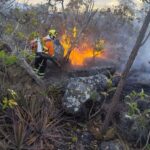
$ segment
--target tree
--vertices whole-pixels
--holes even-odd
[[[69,21],[69,17],[74,20],[73,21],[72,28],[75,26],[79,29],[78,30],[77,34],[75,38],[71,38],[71,47],[69,48],[65,57],[65,62],[68,62],[69,60],[70,55],[72,51],[76,46],[77,45],[78,45],[80,40],[85,37],[83,37],[83,36],[87,28],[93,19],[97,12],[97,10],[94,10],[94,0],[72,0],[74,1],[69,1],[67,9],[67,11],[69,11],[71,12],[67,14],[71,14],[68,18]],[[66,29],[69,29],[70,24],[66,24]]]
[[[150,8],[146,16],[143,24],[138,36],[135,44],[130,55],[124,70],[121,76],[121,78],[116,90],[116,91],[112,99],[112,101],[110,105],[107,113],[106,116],[102,129],[102,130],[104,134],[107,129],[108,128],[109,124],[112,119],[114,112],[116,112],[117,105],[118,105],[123,88],[127,77],[134,61],[137,55],[140,48],[146,41],[147,38],[148,40],[149,33],[145,39],[145,36],[147,31],[150,23]]]
[[[142,0],[144,2],[148,2],[146,3],[150,4],[150,0]]]

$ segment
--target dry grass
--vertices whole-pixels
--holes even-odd
[[[12,149],[16,150],[27,149],[37,150],[50,149],[50,150],[54,149],[54,145],[59,145],[63,144],[64,131],[63,126],[63,120],[62,113],[57,110],[53,104],[52,100],[47,98],[45,99],[27,99],[23,98],[18,100],[18,106],[12,109],[8,109],[2,112],[1,111],[0,120],[1,123],[0,128],[0,149]]]

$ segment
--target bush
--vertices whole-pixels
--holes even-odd
[[[0,51],[0,61],[1,61],[7,66],[15,64],[17,61],[17,57],[14,55],[10,55],[8,54],[4,51]]]

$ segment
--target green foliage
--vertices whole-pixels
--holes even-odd
[[[31,40],[35,38],[39,37],[39,33],[37,32],[32,32],[29,36],[29,40]]]
[[[15,38],[19,40],[20,41],[24,41],[26,38],[24,33],[22,32],[18,32],[16,33],[15,34]]]
[[[8,96],[3,98],[1,105],[2,105],[2,109],[4,110],[8,108],[14,109],[13,108],[18,105],[16,101],[17,95],[15,91],[10,89],[8,89]]]
[[[127,103],[129,107],[128,115],[129,114],[131,116],[135,115],[139,115],[140,113],[140,111],[137,106],[136,100],[139,99],[143,100],[148,97],[147,93],[146,95],[143,89],[141,89],[141,92],[137,92],[133,91],[128,95],[125,97],[125,100],[129,101]]]
[[[33,53],[26,51],[21,51],[20,55],[25,58],[28,60],[26,61],[32,62],[35,58],[35,53]]]
[[[149,96],[144,92],[143,88],[139,94],[138,92],[138,96],[143,100]]]
[[[5,97],[2,101],[2,109],[5,110],[7,108],[11,108],[12,109],[16,106],[18,105],[16,101],[17,100],[12,99],[8,99]]]
[[[137,106],[137,103],[135,102],[129,102],[131,103],[127,103],[129,107],[128,114],[129,116],[133,116],[133,115],[141,113],[140,112],[140,111]]]
[[[139,98],[140,99],[144,100],[144,99],[148,97],[148,95],[143,91],[145,90],[141,89],[141,92],[138,93],[138,92],[133,91],[128,95],[125,97],[125,100],[133,101]]]
[[[37,26],[38,24],[38,20],[34,18],[32,18],[31,22],[33,26]]]
[[[75,143],[78,141],[78,137],[77,136],[73,136],[72,138],[72,142]]]
[[[107,91],[108,94],[115,91],[116,89],[116,87],[113,87],[112,77],[113,79],[113,77],[110,73],[110,79],[107,79],[107,88],[108,86]]]
[[[111,88],[113,84],[112,83],[112,79],[107,79],[107,84],[108,88]]]
[[[6,23],[5,30],[5,34],[8,34],[9,35],[13,32],[14,28],[12,25],[13,24],[8,23],[7,25]]]
[[[27,56],[27,58],[31,63],[35,58],[35,54],[31,54]]]
[[[7,66],[15,64],[17,61],[17,57],[14,55],[10,55],[8,54],[4,51],[0,51],[0,61],[1,59],[6,66]]]
[[[98,99],[99,95],[96,91],[94,91],[90,94],[90,98],[94,101],[96,101]]]
[[[16,92],[14,90],[10,89],[8,89],[9,95],[14,99],[16,99],[18,97]]]
[[[17,61],[17,59],[15,55],[11,55],[11,56],[6,57],[5,62],[6,65],[11,65],[16,63]]]
[[[2,58],[6,57],[6,53],[5,52],[1,50],[0,53],[0,59],[4,59]]]
[[[137,93],[138,92],[133,91],[128,95],[126,97],[128,108],[128,115],[133,117],[135,122],[137,126],[137,129],[139,132],[140,133],[139,138],[137,141],[137,143],[141,142],[142,138],[147,139],[147,135],[149,131],[148,132],[150,117],[150,109],[146,109],[143,111],[141,111],[138,107],[137,101],[135,100],[139,99],[139,98],[144,100],[144,99],[148,97],[148,94],[147,96],[142,88],[141,92]]]
[[[127,99],[131,101],[135,100],[137,97],[137,95],[138,93],[134,91],[133,90],[130,94],[125,97]]]
[[[147,144],[145,148],[145,150],[150,150],[150,144]]]
[[[116,91],[116,87],[113,86],[113,84],[112,80],[113,76],[111,74],[109,75],[110,77],[111,78],[107,79],[107,91],[105,91],[101,92],[101,95],[104,96],[105,99],[110,96],[110,95]]]

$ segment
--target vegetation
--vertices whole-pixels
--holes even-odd
[[[3,116],[0,120],[2,124],[1,125],[0,134],[1,142],[1,146],[7,149],[30,149],[28,148],[37,149],[37,148],[44,149],[53,149],[52,143],[53,145],[56,141],[56,145],[62,144],[60,143],[63,142],[63,132],[62,134],[63,128],[63,119],[60,112],[56,110],[55,109],[53,105],[50,101],[42,99],[31,99],[33,100],[28,99],[23,96],[19,95],[19,97],[14,91],[9,89],[7,93],[11,96],[9,97],[4,97],[2,103],[3,111],[1,111],[1,116]]]
[[[64,34],[67,36],[66,43],[70,46],[65,56],[65,61],[68,62],[72,50],[85,42],[89,45],[94,48],[93,53],[94,60],[98,53],[106,49],[106,54],[111,59],[116,59],[115,55],[110,55],[116,52],[116,47],[108,51],[106,45],[109,47],[113,43],[125,43],[120,49],[126,46],[129,37],[132,37],[138,34],[137,30],[134,26],[134,20],[143,21],[142,18],[136,18],[135,3],[130,0],[119,0],[119,5],[109,8],[95,9],[94,0],[70,0],[66,6],[63,0],[47,0],[46,3],[32,6],[25,4],[19,6],[14,6],[15,0],[1,0],[0,3],[0,149],[9,150],[26,150],[30,149],[37,150],[53,150],[65,147],[64,149],[87,149],[88,142],[84,140],[89,138],[91,142],[89,135],[83,133],[88,132],[88,123],[92,122],[92,129],[94,137],[105,137],[105,130],[110,132],[109,127],[114,119],[114,115],[120,103],[120,99],[124,84],[137,53],[141,46],[144,45],[150,34],[146,34],[150,21],[149,0],[142,0],[146,6],[144,14],[147,15],[129,59],[117,88],[113,85],[113,77],[110,73],[107,81],[107,90],[91,92],[92,106],[91,105],[88,119],[81,122],[77,119],[83,116],[72,116],[63,111],[62,101],[66,85],[63,85],[58,78],[59,86],[52,83],[54,78],[49,82],[41,80],[32,69],[35,56],[30,50],[29,42],[38,36],[45,36],[50,28],[55,28],[58,32],[58,38],[61,40]],[[149,149],[150,146],[149,141],[150,135],[148,124],[150,120],[150,110],[148,109],[141,111],[138,106],[136,99],[146,100],[150,97],[142,89],[140,93],[133,91],[125,97],[124,104],[127,105],[127,114],[137,122],[139,133],[149,132],[148,135],[144,133],[144,138],[147,141],[143,149]],[[84,148],[80,142],[81,138],[87,145]],[[119,60],[123,54],[117,53],[117,59]],[[118,33],[124,34],[128,32],[127,37],[118,35]],[[97,104],[97,99],[102,99],[102,104]],[[60,72],[64,73],[66,68],[62,68]],[[142,140],[143,135],[141,135],[137,143]],[[117,113],[121,113],[123,109],[118,109]],[[103,142],[98,140],[95,142],[98,144]],[[95,149],[100,149],[94,145]],[[112,100],[111,99],[114,93],[115,94]],[[86,110],[82,114],[87,113]],[[113,138],[115,136],[113,132]]]
[[[17,58],[16,55],[9,55],[5,53],[7,52],[3,51],[0,51],[0,59],[3,63],[3,64],[7,65],[6,66],[15,64],[17,62]]]
[[[130,55],[127,63],[123,72],[119,83],[113,98],[111,107],[108,114],[107,115],[105,122],[103,126],[104,129],[106,129],[109,125],[110,120],[112,119],[112,115],[115,110],[116,105],[118,104],[121,93],[123,89],[123,87],[125,83],[125,81],[128,75],[132,65],[137,55],[138,51],[143,44],[145,43],[144,39],[146,35],[146,33],[148,29],[150,21],[150,10],[149,10],[146,16],[142,27],[138,36],[137,40],[133,49]]]

